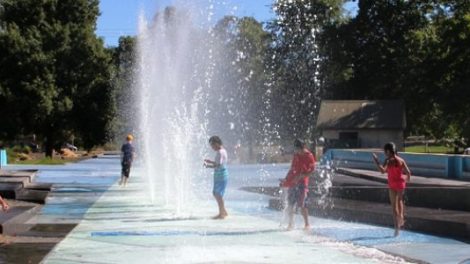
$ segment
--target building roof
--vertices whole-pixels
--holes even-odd
[[[317,121],[317,128],[320,129],[398,129],[402,130],[406,128],[405,107],[403,101],[397,100],[381,100],[377,101],[357,100],[325,100],[321,102],[320,112]]]

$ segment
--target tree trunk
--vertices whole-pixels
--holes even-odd
[[[54,146],[54,141],[50,138],[52,137],[47,137],[45,144],[45,153],[46,157],[51,158],[53,158]]]

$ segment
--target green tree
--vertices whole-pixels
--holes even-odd
[[[434,23],[437,28],[438,43],[437,47],[434,51],[437,63],[435,72],[439,72],[439,77],[437,81],[441,88],[441,92],[435,95],[444,114],[441,122],[450,124],[457,128],[459,135],[465,139],[467,146],[470,145],[470,112],[468,98],[470,98],[470,26],[470,2],[454,0],[452,1],[441,1],[440,5],[434,8],[439,12],[435,12]]]
[[[135,96],[134,86],[135,88],[135,60],[136,38],[129,36],[124,36],[119,38],[119,43],[117,47],[110,48],[110,52],[112,53],[113,60],[113,83],[115,92],[116,106],[119,110],[116,115],[115,129],[113,131],[113,135],[118,138],[124,138],[124,135],[132,132],[135,125],[136,115],[138,111],[137,106],[134,100]]]
[[[110,56],[105,50],[102,42],[95,34],[97,16],[99,15],[98,0],[65,0],[61,1],[47,0],[1,0],[0,63],[0,93],[1,111],[10,113],[1,124],[4,137],[13,138],[20,134],[35,133],[45,138],[46,155],[51,156],[53,148],[58,149],[61,143],[73,135],[81,140],[84,147],[88,149],[95,145],[106,141],[107,131],[114,117],[114,101],[112,88],[110,84]]]
[[[306,1],[300,0],[283,0],[275,2],[274,9],[278,17],[267,26],[275,37],[275,41],[272,50],[272,61],[270,66],[273,89],[273,104],[276,105],[278,114],[274,116],[275,123],[279,124],[281,135],[287,139],[295,137],[311,138],[315,132],[315,123],[319,102],[323,94],[322,83],[328,83],[328,74],[332,72],[332,68],[322,69],[322,63],[326,58],[326,49],[320,45],[326,42],[326,28],[331,25],[343,19],[343,11],[342,6],[345,1],[337,0]]]
[[[334,50],[332,56],[340,66],[351,65],[351,76],[346,82],[333,88],[333,97],[351,99],[402,99],[406,102],[408,129],[409,133],[422,134],[436,138],[441,138],[455,133],[457,127],[466,128],[468,112],[461,106],[466,103],[457,100],[468,95],[467,60],[469,3],[465,1],[407,1],[403,0],[381,1],[360,0],[359,11],[356,17],[332,30],[331,35],[340,36],[339,43],[344,49]]]
[[[432,89],[424,74],[422,60],[426,59],[427,53],[420,49],[420,45],[428,42],[426,31],[427,20],[424,13],[420,12],[420,6],[414,1],[395,0],[391,1],[373,1],[363,0],[358,3],[359,8],[358,15],[347,24],[343,32],[347,32],[351,35],[346,37],[351,43],[347,48],[350,55],[350,62],[352,66],[352,75],[349,83],[341,93],[351,99],[404,99],[406,103],[408,125],[412,130],[418,124],[417,120],[432,108],[433,102],[424,106],[415,104],[416,96],[421,96],[428,98],[426,93]],[[428,89],[420,89],[424,85]]]
[[[220,20],[215,26],[213,30],[216,40],[217,50],[216,59],[218,57],[216,73],[216,89],[223,91],[223,98],[213,98],[209,106],[214,108],[212,112],[218,116],[213,116],[212,120],[217,120],[213,125],[227,127],[225,134],[230,136],[231,141],[239,140],[246,142],[251,146],[260,140],[262,132],[263,122],[258,114],[264,109],[263,96],[266,90],[265,55],[271,41],[270,34],[263,29],[263,25],[251,17],[236,18],[231,16],[227,16]],[[230,124],[221,124],[225,122]]]

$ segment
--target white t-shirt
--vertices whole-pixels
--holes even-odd
[[[228,160],[228,156],[226,151],[223,147],[216,152],[215,160],[214,158],[215,166],[218,167],[222,167],[222,169],[226,165]]]

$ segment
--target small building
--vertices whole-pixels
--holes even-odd
[[[326,100],[322,101],[316,127],[320,132],[325,141],[328,148],[382,148],[385,143],[390,142],[394,142],[399,150],[402,150],[404,146],[404,131],[406,127],[405,107],[403,101],[397,100],[380,100],[376,101],[358,100]]]

